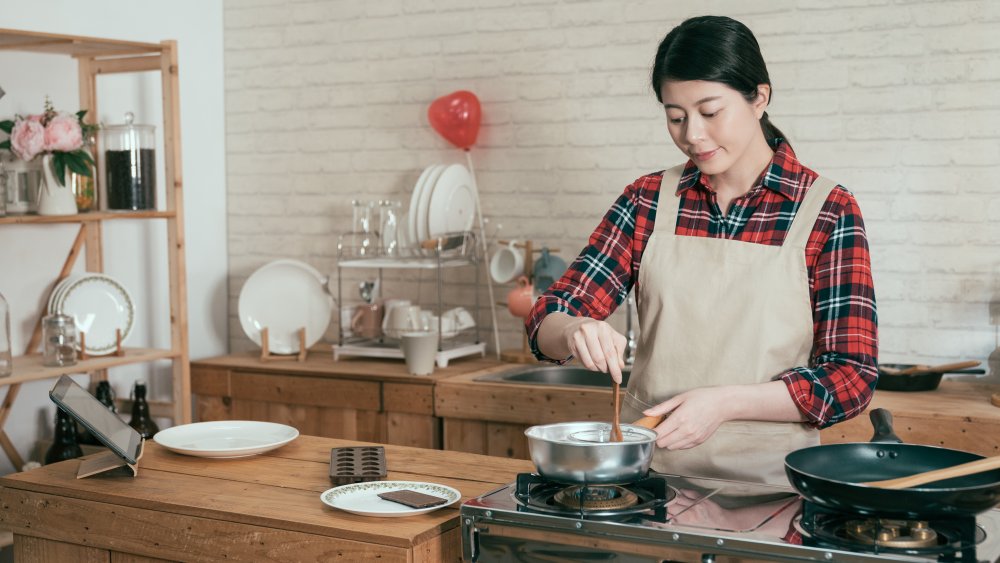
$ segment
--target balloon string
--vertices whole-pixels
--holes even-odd
[[[489,299],[489,309],[491,312],[496,359],[500,361],[500,346],[497,317],[492,280],[489,270],[487,256],[487,246],[485,229],[481,210],[480,199],[473,162],[471,158],[471,151],[466,147],[465,152],[468,166],[472,180],[472,185],[475,196],[476,210],[479,226],[484,268],[488,287]]]

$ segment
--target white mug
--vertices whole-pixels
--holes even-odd
[[[495,252],[490,263],[490,272],[492,279],[498,283],[507,283],[521,275],[524,269],[524,251],[516,246],[516,241],[512,241],[505,247],[499,247]]]
[[[463,307],[456,307],[444,313],[444,317],[452,321],[455,330],[458,331],[468,329],[475,326],[475,319],[469,311]]]
[[[397,306],[410,306],[412,301],[398,298],[391,298],[384,301],[384,313],[382,327],[384,334],[389,328],[390,311]]]
[[[443,338],[450,338],[456,336],[457,331],[454,319],[446,314],[441,318],[426,310],[421,312],[421,325],[420,330],[427,332],[437,333],[440,327]]]
[[[421,329],[421,310],[419,306],[411,305],[398,305],[386,312],[387,318],[385,332],[389,337],[398,338],[402,332],[416,331]]]

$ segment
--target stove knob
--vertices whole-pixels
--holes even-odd
[[[715,563],[717,557],[713,554],[703,554],[701,558],[702,563]]]

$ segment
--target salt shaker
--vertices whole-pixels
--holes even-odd
[[[53,367],[66,366],[75,364],[77,359],[76,349],[77,343],[77,331],[74,318],[70,316],[61,314],[53,314],[43,318],[43,365]]]

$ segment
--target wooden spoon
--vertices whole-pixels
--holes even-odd
[[[994,456],[941,469],[924,472],[905,477],[861,483],[863,485],[888,489],[904,489],[951,478],[960,477],[1000,468],[1000,456]]]
[[[880,367],[879,370],[888,375],[916,375],[930,373],[946,373],[951,371],[972,368],[978,366],[982,362],[976,361],[965,361],[932,366],[918,365],[903,369],[898,369],[887,367]]]
[[[624,439],[620,426],[620,384],[612,380],[613,393],[614,397],[613,410],[613,417],[611,437],[611,442],[622,442]]]

